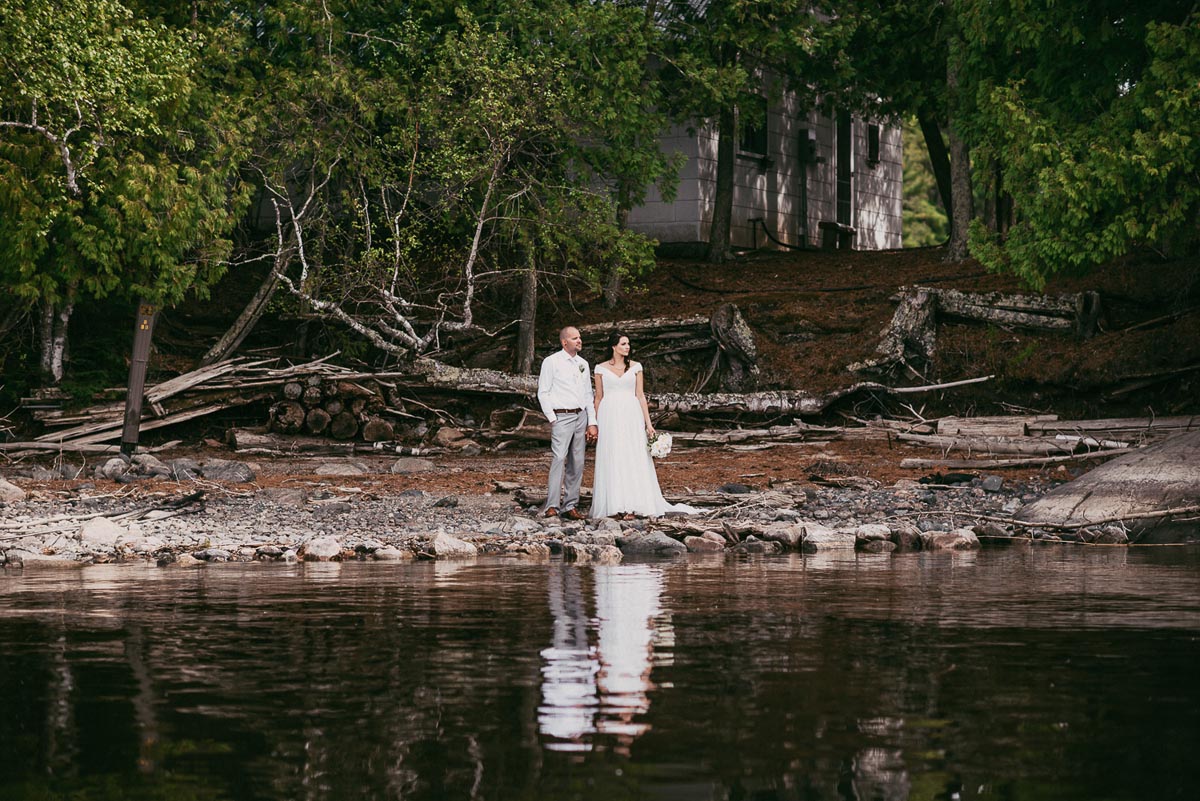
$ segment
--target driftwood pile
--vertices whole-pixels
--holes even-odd
[[[856,372],[882,370],[898,365],[919,366],[932,360],[936,349],[936,325],[939,319],[953,319],[987,323],[999,326],[1069,332],[1082,339],[1090,338],[1096,331],[1100,313],[1100,296],[1095,291],[1054,296],[1001,293],[969,293],[958,290],[913,286],[900,288],[897,309],[889,326],[882,333],[876,357],[849,365],[849,369]]]
[[[716,381],[720,388],[736,391],[743,389],[746,378],[758,374],[758,348],[753,332],[735,304],[720,304],[711,316],[661,317],[578,326],[585,345],[584,354],[598,361],[606,358],[605,343],[610,333],[620,331],[635,343],[637,359],[642,361],[685,357],[692,363],[708,366],[697,369],[693,392],[698,392]],[[488,336],[465,336],[447,342],[445,349],[437,354],[439,360],[483,369],[510,364],[517,349],[516,333],[500,333]],[[535,354],[538,361],[557,349],[557,343],[549,343]]]
[[[392,441],[395,437],[394,425],[383,415],[403,409],[403,403],[395,393],[395,385],[383,385],[373,380],[340,380],[319,375],[311,375],[301,379],[286,381],[281,388],[282,398],[271,407],[267,427],[269,431],[285,434],[327,435],[338,441],[358,439],[368,442]]]

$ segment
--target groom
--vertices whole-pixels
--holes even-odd
[[[549,476],[547,501],[540,513],[546,517],[562,516],[574,520],[581,520],[587,517],[577,509],[584,463],[586,443],[596,440],[598,433],[589,365],[578,355],[583,344],[578,328],[567,326],[560,331],[561,350],[547,357],[542,363],[538,384],[538,400],[543,413],[552,425],[552,458]]]

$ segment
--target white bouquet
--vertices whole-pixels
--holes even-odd
[[[656,432],[653,436],[648,438],[648,448],[650,455],[654,458],[661,458],[670,454],[672,447],[672,434],[664,432]]]

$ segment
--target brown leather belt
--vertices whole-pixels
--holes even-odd
[[[582,411],[582,408],[573,408],[571,409],[553,409],[553,411],[556,415],[559,414],[563,414],[578,413]]]

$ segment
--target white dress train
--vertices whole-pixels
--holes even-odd
[[[692,513],[699,510],[684,504],[670,504],[663,498],[652,459],[649,453],[642,411],[636,394],[637,374],[642,371],[641,363],[635,362],[619,377],[600,364],[594,370],[602,382],[603,395],[598,410],[598,439],[594,464],[593,492],[590,515],[593,519],[624,513],[630,513],[650,517],[657,517],[669,512]]]

